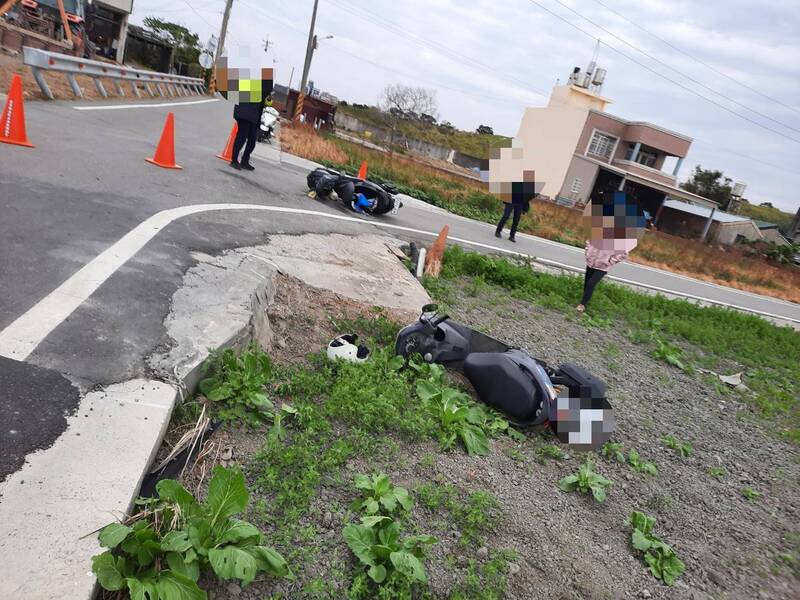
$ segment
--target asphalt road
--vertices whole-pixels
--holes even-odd
[[[356,216],[336,206],[310,200],[305,195],[305,170],[295,165],[258,160],[256,172],[237,172],[214,156],[222,150],[231,127],[231,105],[222,101],[174,106],[177,160],[183,171],[159,169],[143,161],[153,153],[169,108],[144,106],[104,110],[76,110],[74,102],[29,102],[26,106],[28,134],[36,149],[0,145],[0,333],[90,261],[151,215],[170,208],[207,203],[241,203],[310,209],[323,215],[302,215],[242,210],[199,213],[174,221],[105,281],[21,362],[11,360],[0,346],[0,404],[0,448],[11,458],[0,463],[0,479],[19,466],[24,454],[51,443],[63,429],[64,416],[81,392],[147,374],[144,358],[167,342],[162,324],[184,272],[194,263],[192,252],[217,253],[226,248],[258,244],[274,233],[331,232],[353,233],[372,230],[374,222],[395,227],[387,231],[401,237],[422,239],[449,223],[451,237],[462,239],[470,248],[487,252],[514,251],[581,268],[584,256],[578,249],[528,236],[519,236],[517,245],[494,237],[492,227],[421,206],[405,206],[397,216],[356,222],[329,219],[327,215]],[[616,268],[612,275],[652,286],[800,321],[800,306],[702,282],[627,263]]]

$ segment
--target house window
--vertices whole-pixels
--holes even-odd
[[[658,157],[658,153],[654,151],[643,148],[641,148],[636,158],[635,162],[654,169]],[[629,161],[633,159],[633,154],[636,144],[634,143],[629,143],[625,155],[625,160]]]
[[[618,138],[595,131],[592,137],[587,153],[604,158],[610,158]]]
[[[652,168],[654,168],[658,157],[658,153],[649,150],[641,149],[637,158],[636,162],[645,166]]]
[[[582,187],[582,182],[581,178],[577,177],[573,180],[571,188],[571,193],[575,194],[579,193]]]

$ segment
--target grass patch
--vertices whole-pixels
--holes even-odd
[[[423,483],[417,489],[417,497],[419,504],[431,511],[447,510],[451,518],[461,533],[460,541],[461,545],[478,545],[483,543],[485,539],[485,534],[496,526],[502,516],[499,503],[490,492],[481,490],[465,495],[451,484]]]
[[[716,307],[699,307],[686,301],[642,294],[620,286],[609,284],[597,287],[590,309],[592,314],[623,324],[630,330],[633,343],[649,343],[658,357],[673,364],[677,362],[691,372],[676,344],[681,342],[690,344],[707,355],[711,363],[734,360],[745,368],[746,383],[754,393],[746,397],[761,416],[772,420],[780,434],[795,443],[800,443],[800,334],[787,327],[779,327],[756,316]],[[480,276],[486,283],[501,287],[515,297],[538,305],[569,312],[580,298],[582,283],[579,278],[535,272],[524,262],[482,255],[451,247],[446,251],[441,281],[427,289],[435,296],[438,290],[457,278]]]
[[[500,600],[505,597],[507,586],[507,576],[510,570],[510,565],[519,557],[513,549],[490,553],[490,560],[480,566],[474,559],[470,561],[465,575],[462,580],[451,593],[447,599],[451,600]]]

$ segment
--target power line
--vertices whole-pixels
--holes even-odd
[[[384,71],[392,72],[424,82],[439,88],[446,89],[462,94],[481,98],[516,106],[523,106],[524,102],[505,97],[506,98],[481,93],[474,90],[468,90],[422,78],[416,73],[412,73],[387,66],[368,59],[364,56],[353,53],[346,50],[337,45],[334,40],[330,47],[337,51],[356,59],[369,64]],[[245,0],[240,0],[249,7],[254,9],[268,17],[268,15],[265,11]],[[300,28],[287,23],[287,26],[299,32],[307,33]],[[269,16],[274,18],[274,14]]]
[[[408,77],[410,77],[433,86],[457,92],[467,96],[485,99],[519,107],[524,103],[514,101],[508,98],[503,98],[482,94],[473,90],[466,90],[419,77],[419,75],[414,73],[410,73],[397,69],[388,67],[346,50],[333,44],[331,47],[337,51],[374,66],[384,71],[390,71]]]
[[[469,63],[492,74],[492,75],[521,86],[525,90],[545,98],[549,98],[549,93],[532,87],[529,82],[507,74],[499,73],[495,67],[486,64],[472,57],[467,56],[444,45],[425,38],[415,33],[387,21],[380,16],[360,6],[355,6],[344,0],[329,0],[333,3],[358,17],[369,21],[388,31],[422,45],[447,58],[463,64]]]
[[[195,14],[195,15],[199,18],[210,27],[212,28],[212,31],[216,27],[213,25],[200,14],[188,1],[189,0],[182,0]]]
[[[176,8],[148,7],[137,4],[138,9],[143,12],[170,13],[178,12],[186,10],[183,8]],[[208,8],[214,4],[217,4],[218,0],[212,0],[203,5],[196,8],[205,12],[217,12]],[[174,6],[170,4],[166,6]]]
[[[757,126],[767,130],[796,143],[800,143],[800,139],[795,138],[752,119],[697,92],[691,88],[661,73],[654,69],[606,42],[600,42],[614,52],[658,76],[702,99],[728,112]],[[596,39],[594,35],[570,21],[564,17],[544,6],[536,0],[528,0],[532,3],[592,39]]]
[[[705,67],[758,95],[797,113],[800,114],[800,109],[794,107],[780,100],[763,93],[759,90],[750,86],[697,57],[675,45],[663,38],[619,12],[610,7],[599,0],[592,0],[626,21],[635,27],[641,30],[655,38],[674,50],[684,55]]]
[[[734,99],[729,97],[725,94],[716,90],[691,76],[684,73],[645,51],[591,19],[583,15],[560,0],[553,0],[576,15],[602,30],[636,51],[665,67],[713,93],[726,99],[731,102],[768,120],[799,133],[799,129],[773,118]],[[796,140],[799,144],[800,140]]]

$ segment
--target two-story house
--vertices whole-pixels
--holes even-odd
[[[499,156],[490,161],[490,181],[518,181],[523,171],[535,171],[536,188],[541,194],[566,204],[585,204],[600,191],[624,190],[655,218],[666,199],[673,199],[712,208],[717,205],[712,201],[677,187],[677,174],[693,142],[690,137],[651,123],[627,120],[606,112],[606,106],[612,101],[600,95],[600,85],[589,85],[590,78],[584,79],[577,69],[567,85],[555,85],[546,107],[526,109],[513,147],[501,150]]]

